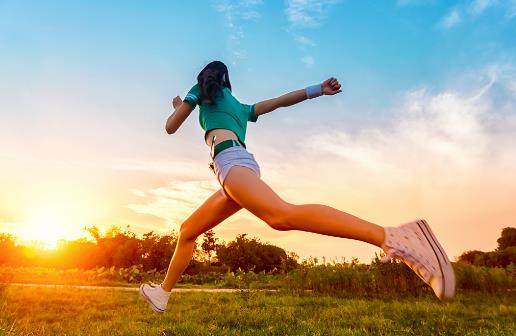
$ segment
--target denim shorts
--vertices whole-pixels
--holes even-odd
[[[239,166],[246,167],[252,170],[260,177],[261,175],[259,166],[255,159],[253,154],[249,153],[244,147],[240,146],[236,146],[225,149],[216,155],[212,162],[213,162],[212,169],[222,187],[224,186],[224,182],[230,170],[234,166]]]

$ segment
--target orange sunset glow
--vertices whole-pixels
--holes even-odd
[[[29,335],[287,335],[512,335],[516,326],[516,0],[319,0],[67,1],[0,0],[0,336]]]
[[[141,235],[151,231],[163,234],[178,230],[182,222],[220,186],[207,166],[209,154],[195,110],[175,135],[167,135],[164,128],[174,96],[184,97],[200,69],[211,59],[224,59],[229,66],[234,93],[242,102],[253,103],[335,76],[342,82],[343,93],[308,101],[261,116],[256,124],[249,123],[246,144],[261,166],[263,180],[289,203],[324,203],[383,226],[393,226],[419,217],[428,219],[452,259],[467,250],[492,250],[502,228],[516,224],[516,171],[516,61],[509,50],[491,50],[490,57],[478,55],[477,40],[463,34],[460,26],[476,19],[473,15],[452,22],[436,20],[427,29],[413,31],[425,37],[398,41],[383,54],[365,45],[382,47],[387,38],[379,39],[368,31],[366,44],[353,40],[347,48],[339,36],[325,33],[324,24],[337,25],[340,19],[326,20],[322,12],[309,22],[287,10],[284,23],[291,27],[272,44],[278,51],[273,61],[256,48],[254,41],[270,40],[270,32],[261,31],[258,17],[246,22],[235,7],[205,6],[218,15],[217,38],[206,39],[207,49],[193,43],[186,54],[171,47],[196,40],[188,28],[183,36],[170,26],[158,42],[148,38],[154,30],[132,40],[117,30],[92,31],[88,27],[70,35],[67,23],[47,18],[57,37],[39,34],[46,29],[32,15],[8,23],[14,26],[5,33],[8,47],[0,53],[1,66],[0,137],[0,232],[14,235],[20,245],[38,242],[48,249],[56,248],[58,241],[92,237],[83,228],[95,226],[105,231],[116,225]],[[368,263],[378,249],[359,242],[299,232],[276,232],[244,209],[215,228],[217,235],[227,242],[243,232],[299,254],[301,258],[317,257],[338,258],[354,256]],[[465,42],[469,57],[450,49],[446,35]],[[335,3],[336,17],[346,17],[348,12]],[[506,8],[493,4],[493,15]],[[415,56],[411,53],[415,47],[422,48]],[[433,43],[418,45],[431,38]],[[179,42],[169,43],[173,35]]]

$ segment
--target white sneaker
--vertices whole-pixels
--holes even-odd
[[[453,298],[455,294],[455,278],[452,266],[444,250],[435,237],[428,224],[425,220],[419,219],[397,227],[385,227],[385,241],[382,247],[386,255],[381,262],[386,262],[393,258],[401,260],[406,264],[426,283],[431,287],[438,298],[442,300],[449,300]]]
[[[165,291],[160,285],[152,284],[144,284],[140,286],[139,290],[140,296],[148,302],[153,311],[161,313],[165,311],[171,292]]]

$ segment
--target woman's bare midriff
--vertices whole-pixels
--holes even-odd
[[[206,136],[206,142],[209,147],[211,147],[211,143],[214,135],[216,137],[214,145],[215,145],[223,141],[231,139],[238,140],[238,138],[236,134],[232,131],[225,129],[212,129],[214,130],[209,131],[207,135]]]

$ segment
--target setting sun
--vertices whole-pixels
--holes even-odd
[[[35,243],[41,243],[47,249],[53,249],[57,248],[57,242],[61,239],[66,238],[66,227],[69,222],[73,220],[72,216],[72,212],[70,208],[57,205],[46,205],[29,208],[26,213],[26,221],[21,226],[19,230],[23,232],[22,237]]]

